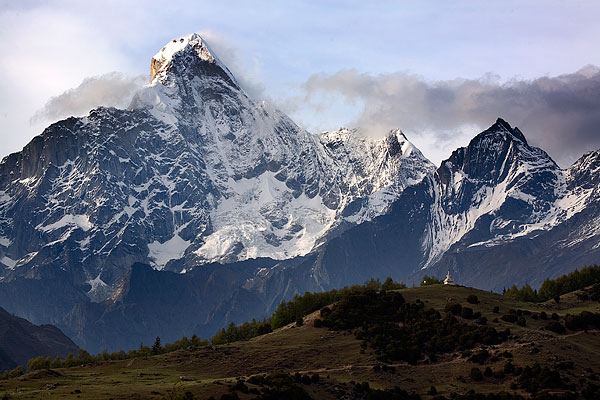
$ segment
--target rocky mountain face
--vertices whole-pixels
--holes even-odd
[[[558,276],[579,267],[596,263],[600,257],[599,204],[597,181],[600,173],[597,151],[587,154],[566,170],[560,169],[544,151],[529,145],[521,132],[500,118],[494,125],[474,138],[467,147],[458,149],[433,173],[417,184],[406,188],[387,213],[346,231],[317,250],[318,257],[310,266],[316,277],[320,271],[327,271],[320,279],[339,286],[345,279],[331,280],[331,270],[340,270],[338,277],[344,276],[348,270],[351,276],[389,276],[409,283],[418,283],[424,274],[443,277],[449,268],[458,283],[500,291],[503,287],[528,283],[538,287],[545,278]]]
[[[78,347],[56,327],[51,325],[36,326],[26,320],[7,313],[4,309],[0,308],[0,371],[9,370],[14,368],[20,365],[26,368],[29,359],[41,356],[53,358],[57,356],[64,357],[71,352],[77,354]]]
[[[54,322],[73,331],[62,322],[75,304],[119,301],[117,295],[134,263],[150,264],[154,269],[185,273],[210,263],[229,263],[262,257],[280,260],[306,255],[331,236],[385,212],[405,187],[421,180],[435,168],[397,129],[380,139],[368,138],[346,129],[312,136],[270,105],[253,101],[196,33],[167,43],[151,60],[151,83],[137,93],[129,110],[99,108],[82,118],[72,118],[53,124],[20,151],[5,158],[0,165],[0,279],[5,287],[0,294],[9,309],[37,322]],[[39,286],[54,307],[46,310],[43,298],[16,302],[17,288],[30,291]]]
[[[146,262],[155,268],[183,272],[210,262],[233,262],[260,256],[283,259],[309,253],[326,235],[342,223],[355,224],[383,213],[405,187],[420,180],[434,168],[398,130],[379,140],[370,139],[345,130],[313,136],[298,127],[288,117],[264,103],[257,104],[247,96],[224,65],[219,62],[197,34],[171,41],[152,60],[152,82],[135,96],[130,110],[98,108],[84,118],[73,118],[53,124],[19,153],[8,156],[0,165],[0,251],[4,280],[53,274],[46,269],[69,271],[75,283],[94,300],[107,300],[134,262]]]
[[[129,110],[99,108],[82,118],[71,118],[53,124],[21,150],[0,162],[0,306],[35,323],[54,323],[89,351],[135,347],[156,337],[171,340],[194,333],[207,337],[226,323],[269,315],[281,301],[306,290],[322,290],[389,276],[408,283],[417,282],[424,273],[440,275],[450,268],[459,283],[499,290],[506,284],[534,283],[597,260],[598,254],[598,187],[600,160],[598,152],[588,154],[567,170],[560,169],[545,152],[528,144],[522,132],[500,119],[436,168],[397,129],[378,139],[347,129],[311,135],[269,104],[253,101],[199,35],[194,34],[171,41],[151,59],[151,82],[137,93]]]

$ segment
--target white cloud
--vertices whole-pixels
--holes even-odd
[[[86,78],[80,85],[48,100],[42,109],[38,110],[32,118],[32,122],[45,121],[54,121],[71,116],[79,116],[87,114],[90,110],[96,107],[101,106],[125,108],[129,105],[135,92],[148,82],[148,76],[144,75],[134,76],[130,76],[117,72],[113,72],[99,76]]]
[[[7,116],[1,119],[0,134],[0,156],[19,150],[36,134],[40,134],[45,126],[38,121],[32,125],[27,124],[33,113],[42,107],[50,97],[80,84],[85,77],[99,75],[108,71],[121,70],[128,70],[129,63],[125,54],[114,47],[110,38],[102,34],[100,25],[91,25],[88,18],[72,14],[67,10],[42,4],[20,9],[16,7],[0,10],[0,25],[2,29],[0,36],[0,46],[3,50],[3,59],[0,65],[0,107]]]

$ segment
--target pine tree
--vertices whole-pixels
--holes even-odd
[[[156,355],[156,354],[160,354],[162,349],[161,345],[161,341],[159,336],[157,336],[154,343],[152,347],[152,353]]]

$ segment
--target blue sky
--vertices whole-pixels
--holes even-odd
[[[46,112],[49,99],[78,88],[86,78],[102,76],[116,71],[131,82],[148,73],[150,59],[169,39],[195,31],[203,32],[219,56],[246,82],[252,95],[272,101],[312,132],[362,124],[368,134],[382,134],[397,125],[436,164],[457,146],[466,144],[469,138],[501,116],[523,128],[526,135],[566,166],[584,151],[600,148],[600,134],[593,131],[598,111],[594,111],[591,119],[580,112],[558,115],[553,95],[558,81],[564,102],[574,82],[586,97],[584,107],[600,106],[600,94],[595,92],[598,71],[590,67],[581,74],[571,76],[585,66],[600,65],[600,2],[590,1],[321,1],[179,1],[47,1],[0,1],[0,48],[4,54],[0,69],[0,157],[21,149],[30,139],[63,113],[85,114],[84,108],[63,106],[57,113]],[[452,106],[424,104],[418,97],[438,93],[441,87]],[[484,110],[463,103],[482,92],[495,100]],[[95,100],[88,92],[100,89],[101,80],[87,88],[89,107]],[[574,135],[567,150],[561,135]],[[513,105],[517,102],[534,111],[526,113]],[[546,114],[555,115],[555,120],[539,123]],[[118,99],[113,105],[121,106],[125,99]]]

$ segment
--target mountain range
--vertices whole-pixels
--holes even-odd
[[[81,346],[91,351],[137,347],[141,341],[148,344],[158,335],[169,341],[191,333],[207,336],[228,323],[269,315],[282,300],[305,291],[325,290],[385,276],[415,284],[425,274],[440,276],[449,269],[458,283],[499,291],[506,285],[528,283],[538,287],[542,280],[597,261],[600,252],[599,205],[600,151],[588,153],[567,169],[561,169],[543,150],[529,145],[521,130],[500,119],[436,168],[398,129],[373,138],[351,128],[311,135],[271,105],[253,100],[199,35],[193,34],[170,41],[152,58],[150,83],[138,92],[127,110],[100,107],[81,117],[55,122],[20,151],[5,157],[0,164],[0,306],[35,323],[54,323]]]

